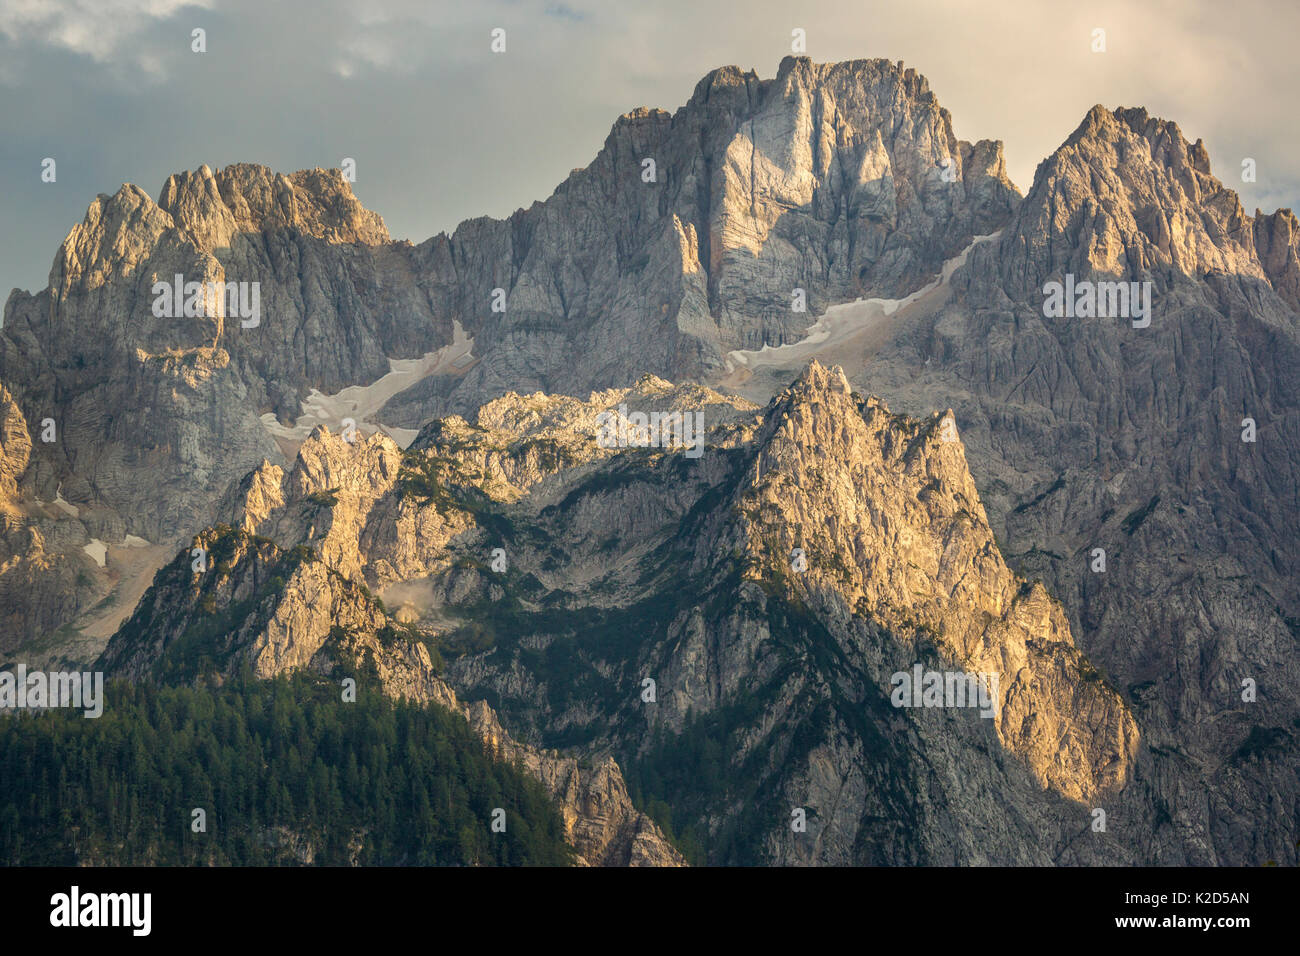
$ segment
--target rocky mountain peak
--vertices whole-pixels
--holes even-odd
[[[177,227],[186,230],[201,248],[210,251],[230,245],[231,239],[239,233],[257,233],[280,228],[292,228],[326,242],[378,245],[391,241],[381,216],[363,207],[338,169],[309,169],[286,175],[257,164],[234,164],[214,173],[206,164],[194,171],[174,174],[164,183],[158,205],[172,215]]]
[[[1006,222],[1019,197],[1007,177],[998,142],[963,143],[954,136],[950,118],[916,72],[882,59],[824,65],[788,58],[772,80],[733,66],[714,70],[701,80],[690,100],[671,115],[660,110],[636,109],[617,120],[597,158],[567,179],[550,198],[501,222],[480,218],[463,224],[452,237],[432,240],[423,254],[440,269],[431,288],[444,289],[483,358],[458,384],[452,401],[429,401],[403,419],[408,428],[451,411],[467,411],[511,387],[584,392],[624,384],[645,370],[679,381],[685,375],[702,379],[723,366],[728,351],[793,341],[827,304],[868,294],[905,295],[927,283],[973,236],[989,234]],[[536,341],[538,359],[520,368],[496,345],[522,335]],[[574,370],[566,351],[596,345],[611,353],[598,372]],[[495,286],[509,290],[511,304],[504,316],[484,317],[483,294]],[[790,307],[794,288],[806,293],[807,311]]]
[[[1202,142],[1189,143],[1175,123],[1153,117],[1141,108],[1108,109],[1094,106],[1064,144],[1038,166],[1033,186],[997,246],[973,252],[971,274],[979,274],[986,260],[1001,257],[1009,291],[1016,297],[1040,297],[1043,282],[1070,273],[1082,278],[1093,273],[1113,279],[1154,279],[1160,292],[1178,275],[1198,277],[1214,271],[1259,279],[1267,278],[1256,257],[1251,223],[1236,195],[1211,174],[1208,152]]]
[[[780,62],[775,81],[786,86],[797,85],[807,88],[849,82],[865,87],[883,85],[894,87],[909,100],[920,101],[939,109],[938,103],[931,91],[927,78],[913,69],[905,67],[903,61],[894,61],[884,58],[867,58],[827,63],[816,63],[810,57],[788,55]]]
[[[77,293],[88,293],[112,282],[132,281],[140,258],[173,226],[170,216],[158,207],[146,192],[134,185],[125,184],[113,195],[100,194],[89,206],[82,222],[72,228],[56,254],[50,274],[50,293],[55,302],[59,304]]]
[[[827,465],[857,470],[869,464],[874,468],[884,468],[888,459],[898,457],[908,470],[957,491],[964,505],[978,504],[978,494],[968,468],[952,409],[918,420],[893,415],[883,401],[875,396],[860,397],[839,365],[828,368],[814,359],[770,405],[763,430],[768,437],[760,458],[759,472],[775,467],[801,474],[806,467],[819,474]],[[792,447],[804,450],[791,458],[789,452]]]
[[[1074,645],[1065,611],[1041,586],[1021,580],[1009,569],[997,547],[950,411],[919,420],[893,415],[879,399],[858,399],[841,370],[812,363],[770,407],[751,482],[740,487],[739,510],[745,517],[750,552],[759,559],[751,574],[790,580],[798,593],[833,617],[851,613],[874,620],[896,633],[931,634],[952,660],[974,670],[998,675],[1004,705],[995,722],[1003,745],[1023,758],[1040,783],[1079,801],[1123,784],[1130,773],[1138,741],[1137,725],[1116,691],[1085,678],[1091,669]],[[1044,740],[1074,739],[1078,745],[1061,752]]]
[[[140,187],[126,183],[112,196],[101,194],[90,205],[82,222],[73,228],[57,253],[50,279],[56,301],[61,302],[75,291],[91,291],[111,281],[138,281],[137,270],[145,259],[157,254],[160,243],[176,247],[188,241],[200,256],[215,253],[223,259],[239,237],[287,227],[325,242],[377,245],[391,241],[381,216],[362,207],[338,170],[307,169],[287,176],[260,165],[236,164],[215,172],[204,164],[194,171],[174,174],[164,183],[157,203]],[[216,278],[220,266],[215,262],[186,270],[188,280],[205,281]],[[172,248],[169,253],[174,256],[183,249]]]
[[[814,358],[794,380],[788,390],[790,393],[801,392],[807,395],[834,393],[845,395],[851,394],[852,388],[842,368],[838,365],[828,368]]]

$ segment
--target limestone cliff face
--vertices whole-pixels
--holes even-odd
[[[338,173],[313,170],[286,176],[245,164],[214,173],[206,167],[169,178],[157,203],[134,185],[96,199],[56,255],[48,289],[35,296],[15,292],[8,303],[0,345],[0,370],[22,384],[25,410],[56,418],[60,441],[40,450],[32,466],[36,491],[50,499],[60,483],[69,502],[110,507],[123,517],[128,531],[153,541],[185,534],[229,485],[263,457],[281,461],[281,452],[258,417],[270,410],[292,421],[309,386],[332,392],[348,384],[373,381],[389,371],[388,356],[415,355],[439,336],[427,300],[405,272],[403,245],[390,242],[380,217],[361,208]],[[258,315],[226,314],[228,303],[214,297],[201,315],[156,315],[155,282],[175,283],[176,274],[187,283],[246,283],[250,314],[255,283]]]
[[[973,236],[991,233],[1006,222],[1019,197],[1005,173],[1000,143],[957,141],[949,117],[918,72],[882,59],[821,64],[788,56],[770,81],[728,66],[703,77],[689,102],[674,113],[641,109],[620,117],[593,163],[570,176],[549,199],[502,221],[475,220],[419,246],[421,265],[475,339],[481,361],[453,388],[414,390],[389,403],[393,421],[415,427],[433,415],[468,410],[505,391],[537,389],[575,394],[623,384],[646,372],[674,380],[698,379],[723,366],[727,351],[795,340],[827,304],[867,294],[903,296],[922,285]],[[488,310],[493,287],[509,291],[507,310],[500,315]],[[807,313],[792,311],[792,291],[806,290]],[[574,362],[573,355],[602,357]]]
[[[1300,224],[1290,209],[1280,209],[1270,215],[1263,214],[1257,209],[1253,224],[1254,243],[1260,263],[1274,290],[1295,312],[1300,313]]]
[[[11,498],[16,494],[18,481],[26,470],[31,453],[32,443],[25,419],[7,388],[0,384],[0,497]]]
[[[788,567],[790,553],[801,548],[808,569],[798,573],[799,591],[836,606],[836,614],[866,615],[897,631],[937,634],[938,646],[967,671],[998,675],[999,700],[994,724],[1002,744],[1025,761],[1039,783],[1080,801],[1124,784],[1131,773],[1139,736],[1136,724],[1116,691],[1087,676],[1094,673],[1075,647],[1065,613],[1040,584],[1029,584],[1009,571],[996,545],[950,413],[913,423],[894,416],[876,399],[859,400],[839,368],[829,371],[814,363],[780,398],[766,417],[754,466],[755,481],[740,497],[749,547],[765,550],[774,570]]]
[[[32,456],[33,444],[27,421],[12,393],[0,382],[0,654],[6,660],[21,649],[34,663],[48,649],[25,647],[31,631],[54,633],[66,619],[95,604],[109,589],[99,566],[86,550],[94,535],[112,527],[109,515],[93,512],[83,513],[57,498],[52,502],[42,502],[30,493],[30,488],[21,487]],[[52,650],[56,658],[70,649],[62,647]]]
[[[615,866],[681,866],[684,862],[680,854],[665,838],[658,826],[632,805],[620,768],[613,758],[606,756],[594,764],[561,755],[555,751],[521,745],[502,728],[494,711],[481,700],[463,706],[471,727],[506,760],[520,762],[528,772],[542,781],[559,805],[567,834],[580,855],[582,865]]]

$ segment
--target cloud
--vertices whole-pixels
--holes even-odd
[[[0,34],[19,47],[37,46],[65,50],[105,65],[123,57],[147,68],[158,69],[158,60],[146,51],[130,49],[134,40],[157,22],[168,20],[185,8],[211,9],[213,0],[64,0],[52,3],[47,0],[0,0]]]

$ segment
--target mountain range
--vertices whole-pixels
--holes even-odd
[[[134,185],[97,197],[55,255],[47,289],[9,295],[0,340],[0,659],[40,666],[90,665],[124,679],[185,682],[309,672],[331,680],[365,667],[388,694],[447,707],[547,786],[582,863],[1293,865],[1300,861],[1300,655],[1300,227],[1290,209],[1250,215],[1211,170],[1205,145],[1139,108],[1092,109],[1021,194],[1006,176],[1000,142],[965,143],[919,73],[884,59],[823,65],[788,56],[769,81],[729,66],[709,73],[676,113],[639,109],[618,118],[593,163],[508,220],[474,219],[418,245],[393,240],[336,169],[281,174],[252,164],[174,174],[155,200]],[[995,710],[897,706],[895,677],[915,669],[995,676]],[[183,282],[258,284],[257,322],[229,308],[158,309],[159,288]],[[1050,285],[1147,289],[1150,312],[1044,308]],[[694,448],[646,437],[655,413],[702,420]],[[599,440],[612,416],[623,441]]]

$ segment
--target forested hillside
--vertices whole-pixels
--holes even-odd
[[[103,717],[87,721],[79,711],[57,710],[0,718],[0,863],[8,865],[157,865],[192,864],[565,865],[571,858],[559,817],[539,782],[489,754],[462,717],[436,705],[412,706],[360,688],[356,702],[342,702],[338,685],[299,677],[266,681],[237,679],[217,689],[110,683]],[[505,810],[505,832],[493,832],[493,809]],[[194,832],[195,809],[204,810],[206,832]]]

